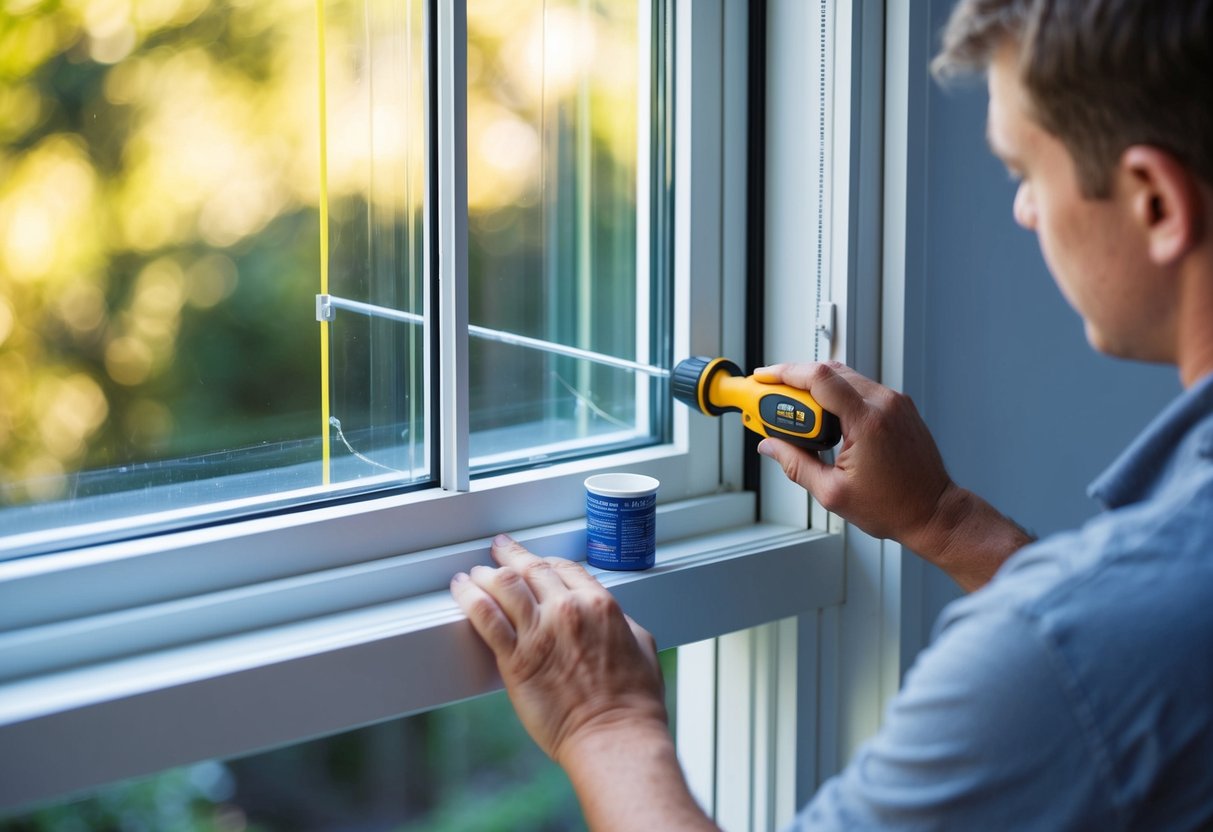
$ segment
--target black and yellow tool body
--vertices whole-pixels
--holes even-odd
[[[841,437],[839,421],[835,415],[827,411],[806,391],[783,384],[769,384],[758,381],[752,376],[745,376],[736,364],[726,359],[697,356],[681,361],[672,372],[672,390],[674,397],[708,415],[716,416],[731,411],[740,411],[743,425],[761,436],[778,438],[809,451],[822,451],[833,447]]]

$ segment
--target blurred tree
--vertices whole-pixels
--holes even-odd
[[[307,0],[259,0],[255,3],[196,0],[10,0],[0,12],[0,479],[7,482],[0,499],[10,503],[62,497],[64,473],[317,434],[317,336],[312,309],[318,270],[314,18]]]

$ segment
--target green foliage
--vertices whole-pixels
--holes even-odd
[[[249,824],[239,809],[220,800],[230,791],[230,779],[222,766],[213,762],[187,768],[176,769],[154,777],[113,785],[87,798],[41,809],[27,815],[0,821],[0,832],[238,832],[265,832],[260,826]]]
[[[465,791],[453,792],[424,821],[400,827],[401,832],[516,832],[521,829],[530,832],[570,832],[586,828],[569,783],[562,771],[553,765],[539,772],[530,779],[495,793],[479,795]]]

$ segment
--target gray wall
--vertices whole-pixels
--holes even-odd
[[[906,377],[907,388],[932,429],[954,480],[980,493],[1027,529],[1041,535],[1079,524],[1098,509],[1085,493],[1086,486],[1180,388],[1175,369],[1122,362],[1097,354],[1086,344],[1080,319],[1061,298],[1044,265],[1034,235],[1015,226],[1011,213],[1014,186],[985,146],[984,128],[987,97],[983,82],[943,91],[930,80],[925,67],[952,4],[951,0],[916,4],[911,76],[909,232],[907,274],[908,342],[921,345]],[[944,602],[958,594],[950,580],[935,571],[927,581],[927,628]]]

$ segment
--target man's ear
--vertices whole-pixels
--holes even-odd
[[[1171,264],[1182,258],[1199,240],[1205,229],[1204,207],[1197,179],[1190,170],[1171,154],[1157,147],[1146,145],[1134,145],[1125,150],[1120,161],[1120,170],[1126,181],[1132,215],[1146,237],[1150,258],[1159,265]]]

